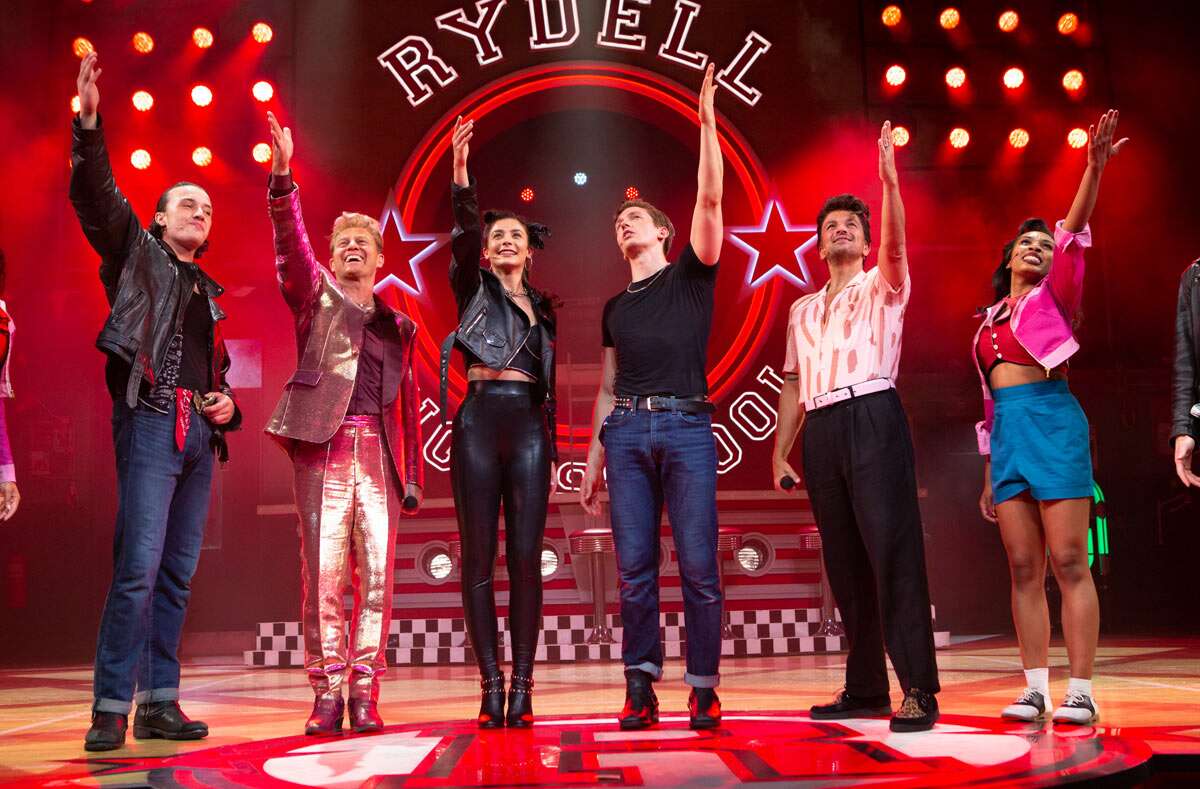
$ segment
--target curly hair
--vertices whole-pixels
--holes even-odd
[[[846,193],[834,196],[826,200],[817,215],[817,231],[819,236],[826,216],[835,211],[847,211],[856,215],[862,224],[865,244],[871,244],[870,219],[870,213],[869,208],[865,202],[854,195]]]

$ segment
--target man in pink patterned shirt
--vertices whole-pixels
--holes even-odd
[[[904,210],[899,191],[890,124],[884,122],[878,143],[883,217],[877,267],[863,270],[871,242],[868,207],[849,193],[828,199],[818,214],[819,251],[831,274],[825,288],[797,300],[789,312],[784,383],[780,398],[773,467],[775,488],[793,490],[798,477],[787,459],[802,424],[807,421],[803,443],[804,476],[821,539],[824,560],[849,641],[845,687],[832,703],[810,708],[813,719],[836,719],[888,714],[891,710],[884,644],[906,697],[889,724],[893,731],[929,730],[938,719],[938,680],[912,446],[907,420],[894,386],[901,352],[903,320],[911,289],[904,235]]]

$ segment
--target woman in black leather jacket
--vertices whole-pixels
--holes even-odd
[[[453,423],[451,478],[462,548],[460,571],[466,623],[481,674],[482,700],[478,721],[480,728],[532,726],[532,668],[541,625],[542,587],[540,560],[549,495],[555,489],[554,313],[552,300],[529,284],[534,249],[541,249],[548,229],[511,212],[488,212],[480,224],[474,181],[468,177],[466,163],[474,122],[457,120],[452,137],[454,173],[451,189],[455,220],[450,271],[460,325],[442,347],[442,403],[444,409],[448,354],[454,345],[464,353],[469,389]],[[509,612],[513,665],[506,715],[504,677],[500,669],[493,579],[501,502],[504,506],[506,555],[510,589]],[[491,269],[481,267],[481,250]]]

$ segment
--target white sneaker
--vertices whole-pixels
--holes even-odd
[[[1092,723],[1099,720],[1098,708],[1094,700],[1090,695],[1077,691],[1068,693],[1062,705],[1054,711],[1053,718],[1054,723],[1063,723],[1081,725]]]
[[[1046,711],[1046,699],[1040,691],[1027,687],[1016,701],[1002,710],[1001,717],[1005,719],[1029,722],[1045,719]]]

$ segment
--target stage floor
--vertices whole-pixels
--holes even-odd
[[[939,650],[942,721],[933,734],[890,735],[883,720],[811,723],[801,711],[832,696],[841,685],[844,655],[727,659],[722,665],[724,725],[713,734],[687,731],[682,663],[671,662],[657,688],[665,718],[658,729],[631,735],[618,733],[612,717],[622,703],[623,681],[616,665],[539,665],[534,705],[540,724],[531,732],[479,732],[469,722],[479,707],[474,670],[466,667],[391,669],[384,680],[380,710],[389,726],[381,734],[323,739],[299,737],[312,700],[305,677],[299,670],[246,669],[234,660],[185,665],[183,704],[190,716],[208,721],[211,737],[191,744],[130,740],[127,748],[102,754],[88,754],[81,748],[90,706],[90,668],[81,666],[0,671],[0,780],[79,786],[276,785],[288,784],[356,786],[377,775],[376,786],[529,785],[726,786],[748,782],[827,786],[882,782],[907,786],[942,784],[1040,785],[1066,779],[1122,775],[1122,782],[1146,778],[1153,769],[1200,770],[1200,639],[1107,639],[1103,640],[1097,663],[1096,696],[1102,712],[1101,726],[1076,728],[1001,723],[995,715],[1020,688],[1019,659],[1012,639],[987,639]],[[1065,652],[1052,648],[1052,689],[1057,701],[1066,684]]]

